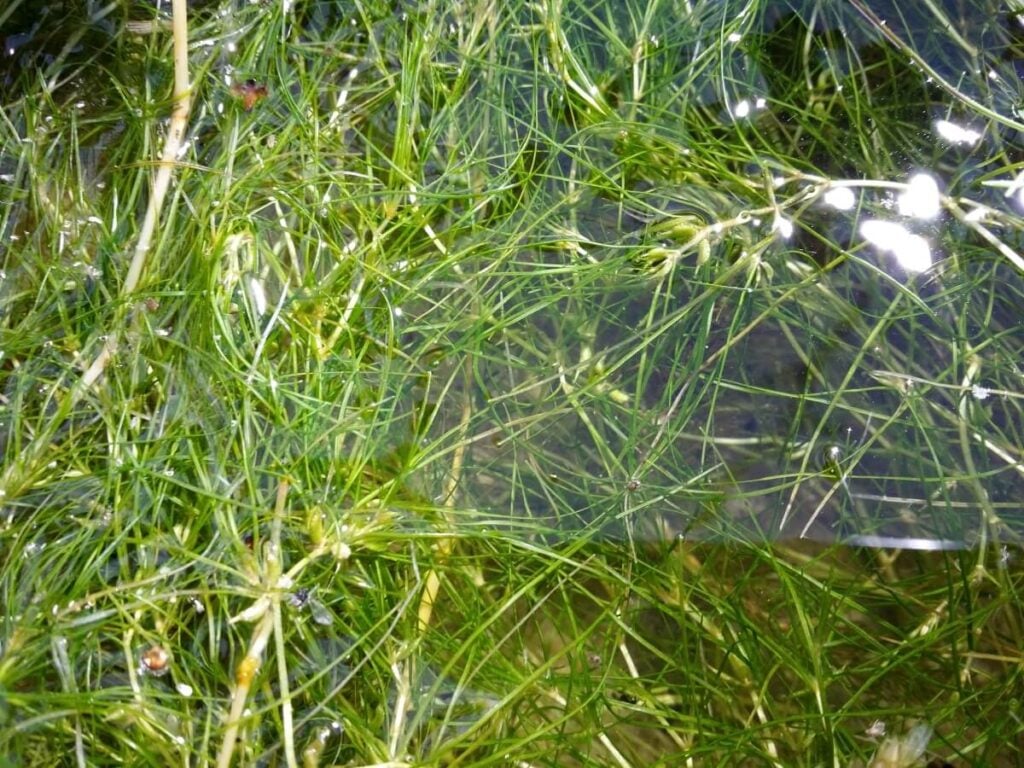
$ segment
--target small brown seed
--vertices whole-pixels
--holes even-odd
[[[144,651],[140,657],[141,667],[144,671],[155,676],[160,676],[166,673],[169,669],[170,655],[161,645],[153,645]]]

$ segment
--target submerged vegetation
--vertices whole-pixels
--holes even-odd
[[[1022,764],[1024,405],[1021,310],[1024,305],[1024,101],[1020,78],[1024,23],[1013,3],[948,0],[918,4],[669,0],[202,2],[188,9],[188,105],[175,85],[170,9],[140,1],[14,3],[0,15],[0,760],[7,765],[521,765],[1013,766]],[[161,168],[171,181],[148,242],[145,216]],[[184,121],[180,148],[165,144],[174,107]]]

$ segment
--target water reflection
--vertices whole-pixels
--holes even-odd
[[[849,187],[843,186],[830,188],[823,194],[823,200],[826,204],[839,211],[847,211],[852,210],[856,203],[856,197],[853,191]]]
[[[909,232],[903,225],[893,222],[870,219],[860,223],[860,234],[881,252],[892,254],[901,268],[910,273],[922,272],[932,265],[930,245],[923,237]]]
[[[917,173],[909,179],[906,189],[898,196],[898,205],[899,211],[903,216],[925,220],[935,219],[940,211],[940,196],[938,184],[932,175],[921,173]]]
[[[969,146],[975,145],[982,137],[981,133],[948,120],[940,119],[935,122],[934,126],[937,133],[944,139],[954,145],[959,144]]]

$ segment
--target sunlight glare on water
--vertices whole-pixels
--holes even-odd
[[[922,272],[932,265],[931,249],[927,241],[919,235],[913,234],[900,224],[874,219],[870,219],[863,222],[860,227],[860,233],[864,238],[882,252],[892,254],[903,269],[910,273]]]
[[[967,128],[947,120],[937,120],[934,125],[936,132],[944,139],[952,144],[958,145],[973,146],[981,139],[981,134],[973,129]]]
[[[853,192],[849,187],[842,186],[829,189],[823,196],[823,200],[826,204],[839,211],[849,211],[856,205],[856,197]]]
[[[927,174],[922,173],[914,175],[910,180],[905,191],[899,196],[898,203],[900,213],[906,217],[928,220],[936,218],[940,210],[940,197],[938,185],[934,178]]]

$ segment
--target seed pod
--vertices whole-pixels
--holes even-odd
[[[170,655],[168,651],[159,645],[152,645],[143,652],[140,657],[140,670],[145,673],[158,677],[164,675],[169,671]]]

